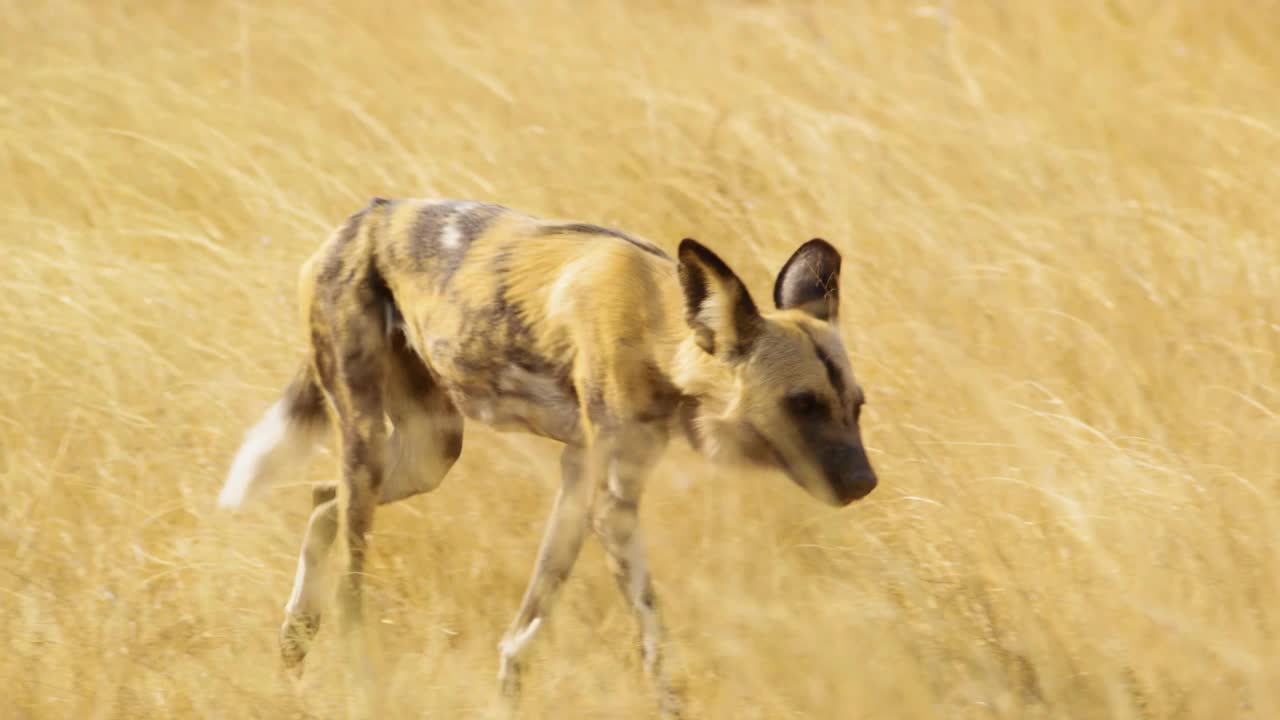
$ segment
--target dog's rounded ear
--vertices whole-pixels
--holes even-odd
[[[841,256],[835,248],[821,238],[814,238],[800,246],[787,261],[778,274],[774,288],[774,302],[778,309],[797,309],[823,320],[834,322],[838,316],[839,284]]]
[[[757,308],[745,286],[732,270],[713,252],[693,239],[685,238],[680,244],[678,250],[678,274],[685,300],[685,319],[694,333],[697,344],[706,352],[728,361],[739,360],[748,354],[760,331],[761,318]]]

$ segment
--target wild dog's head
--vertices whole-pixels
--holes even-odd
[[[773,291],[776,311],[760,312],[741,280],[718,256],[694,240],[685,239],[678,248],[678,273],[684,296],[685,318],[693,334],[681,349],[677,382],[699,401],[693,421],[695,440],[715,458],[748,462],[779,468],[811,495],[840,507],[869,494],[878,481],[862,445],[858,420],[865,397],[850,368],[836,324],[841,256],[829,243],[816,238],[800,246],[779,271]]]

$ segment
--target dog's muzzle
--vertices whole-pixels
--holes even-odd
[[[870,494],[877,487],[878,479],[861,445],[841,444],[830,448],[822,454],[822,466],[826,481],[831,491],[833,505],[845,506]]]

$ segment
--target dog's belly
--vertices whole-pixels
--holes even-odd
[[[576,398],[552,387],[559,383],[551,378],[535,376],[521,378],[519,385],[502,377],[495,385],[477,386],[473,377],[468,385],[446,382],[445,386],[455,404],[465,417],[485,424],[497,430],[507,432],[526,432],[570,443],[579,440],[579,410]],[[519,368],[513,368],[514,374],[522,374]]]
[[[437,382],[448,394],[456,407],[465,417],[504,432],[526,432],[568,443],[576,443],[580,438],[580,409],[577,396],[567,374],[545,364],[512,353],[495,353],[482,356],[459,351],[453,343],[427,339],[422,355]]]

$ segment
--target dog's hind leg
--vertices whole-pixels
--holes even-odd
[[[434,384],[427,369],[399,335],[392,338],[384,392],[384,406],[393,426],[387,448],[390,465],[378,499],[380,505],[429,492],[438,486],[461,453],[463,421],[445,393]],[[280,632],[280,651],[285,667],[299,668],[318,629],[323,605],[323,565],[338,530],[337,484],[324,484],[313,489],[313,509],[300,555],[293,590],[285,610],[285,619]]]

